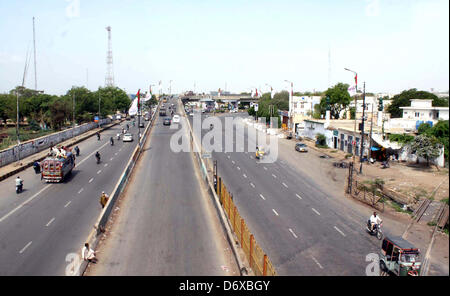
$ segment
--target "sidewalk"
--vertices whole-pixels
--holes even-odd
[[[32,165],[36,160],[40,161],[47,157],[49,151],[49,147],[39,152],[24,158],[19,161],[21,162],[14,162],[4,166],[0,168],[0,181],[1,181],[24,170]],[[65,146],[69,147],[74,145],[96,134],[96,132],[105,130],[117,124],[120,124],[123,120],[119,122],[115,121],[100,128],[95,128],[88,131],[82,134],[72,138],[59,143],[55,144],[55,146]]]

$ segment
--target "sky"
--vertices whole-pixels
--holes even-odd
[[[139,89],[147,90],[151,84],[154,91],[158,89],[157,85],[161,80],[163,91],[167,93],[171,79],[172,93],[194,90],[198,92],[216,91],[220,88],[235,93],[250,92],[253,87],[266,92],[271,85],[276,91],[286,90],[289,85],[285,80],[292,81],[296,92],[323,90],[339,82],[353,84],[353,74],[343,69],[348,68],[358,72],[358,90],[366,82],[366,92],[398,93],[406,89],[449,91],[449,0],[350,0],[292,1],[284,0],[268,1],[222,0],[161,1],[129,0],[0,0],[0,94],[22,84],[27,53],[30,58],[24,86],[35,89],[35,82],[33,53],[33,17],[35,17],[37,88],[51,94],[63,94],[73,86],[86,86],[92,91],[104,86],[107,69],[106,61],[108,41],[106,27],[111,26],[115,85],[133,94]]]

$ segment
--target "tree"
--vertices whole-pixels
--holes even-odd
[[[418,134],[420,135],[421,134],[427,133],[432,127],[427,123],[424,123],[420,124],[420,125],[417,130],[418,130]]]
[[[411,99],[424,99],[433,100],[433,106],[442,105],[440,104],[445,104],[445,100],[440,99],[435,95],[431,93],[424,91],[418,91],[414,88],[415,89],[406,90],[399,94],[394,96],[392,99],[392,103],[388,106],[387,111],[391,114],[391,118],[401,118],[403,115],[403,111],[399,107],[407,107],[411,106]],[[448,100],[447,105],[448,107]]]
[[[279,110],[289,110],[289,92],[287,91],[283,91],[275,94],[273,99],[272,100],[271,104],[275,105]]]
[[[349,84],[339,83],[333,87],[328,89],[325,93],[325,95],[321,100],[319,108],[321,114],[325,114],[326,110],[326,98],[329,97],[330,99],[330,114],[331,118],[339,119],[340,114],[342,110],[345,110],[350,103],[351,99],[349,92],[348,94],[348,90]]]
[[[423,158],[427,159],[427,165],[429,165],[429,161],[434,159],[440,156],[442,146],[439,142],[434,136],[430,136],[426,134],[418,135],[410,145],[410,151],[417,156]]]

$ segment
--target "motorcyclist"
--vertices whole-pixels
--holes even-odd
[[[110,137],[110,142],[111,146],[115,144],[114,143],[113,137]]]
[[[97,159],[97,163],[101,162],[100,161],[100,155],[98,151],[97,151],[95,155],[96,159]]]
[[[16,191],[22,191],[23,187],[23,180],[19,178],[21,177],[17,176],[17,178],[15,180],[16,187],[18,190]]]
[[[80,152],[80,150],[78,146],[75,146],[74,149],[76,153],[76,156],[79,156]]]
[[[40,165],[38,161],[36,159],[33,164],[33,168],[34,168],[36,174],[40,172]]]
[[[375,225],[380,225],[378,224],[382,223],[382,219],[378,216],[376,212],[373,212],[373,214],[369,219],[370,232],[371,231],[373,231]]]
[[[100,141],[100,133],[98,131],[96,134],[99,141]]]
[[[120,140],[120,133],[117,133],[117,140]]]
[[[210,124],[210,130],[214,129],[213,128],[213,124]]]

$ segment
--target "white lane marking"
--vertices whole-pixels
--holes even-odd
[[[254,184],[250,182],[250,184],[254,189],[255,187],[255,185]]]
[[[42,192],[46,189],[50,187],[52,185],[50,184],[49,184],[46,186],[34,195],[18,206],[7,214],[3,216],[0,220],[1,223],[3,221],[15,212],[21,208],[36,197]]]
[[[23,249],[18,252],[21,254],[26,250],[24,249],[28,248],[32,243],[32,241],[30,241]]]
[[[84,189],[85,188],[81,188],[78,192],[79,195]]]
[[[121,151],[123,149],[121,148],[118,150]]]
[[[267,167],[264,167],[264,170],[268,170]]]
[[[275,178],[277,178],[277,176],[273,174],[271,175]]]
[[[103,166],[106,167],[108,166],[108,163],[107,163]]]
[[[276,216],[280,216],[279,215],[276,211],[277,210],[273,209],[272,210]]]
[[[71,202],[70,200],[64,207],[66,208]]]
[[[243,174],[244,178],[247,178],[246,174]]]
[[[298,238],[296,234],[295,234],[291,228],[289,228],[289,230],[294,237],[297,238]]]
[[[252,159],[254,159],[254,157],[252,156],[249,157]]]
[[[238,165],[237,169],[240,170],[240,167]]]
[[[301,201],[302,197],[300,195],[296,194],[296,195]]]
[[[111,161],[115,158],[112,157],[111,159],[110,157],[110,161]]]
[[[233,164],[235,164],[235,161],[232,161]]]
[[[261,194],[260,193],[260,197],[264,200],[266,200],[264,196]]]
[[[283,187],[284,185],[287,189],[289,187],[283,182],[282,181]]]
[[[55,219],[56,218],[52,218],[46,225],[47,228]]]
[[[90,184],[92,182],[94,178],[91,178],[89,181]]]
[[[227,158],[230,159],[230,156],[228,154]]]
[[[339,232],[339,233],[345,237],[346,235],[339,229],[335,226],[334,225],[335,230]]]
[[[320,215],[320,213],[316,210],[313,208],[311,209],[318,215]]]
[[[315,263],[319,266],[319,268],[323,269],[323,268],[320,263],[319,263],[315,257],[311,256],[311,257]]]
[[[101,170],[100,170],[96,173],[99,174],[101,173]]]
[[[116,151],[115,155],[119,154],[117,153]]]

